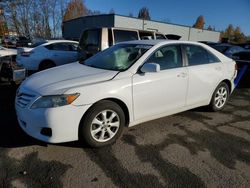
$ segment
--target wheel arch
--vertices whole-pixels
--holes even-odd
[[[124,113],[125,117],[125,126],[128,127],[130,120],[129,110],[126,104],[121,100],[117,98],[106,98],[99,100],[91,105],[88,109],[83,115],[80,122],[79,127],[80,129],[80,125],[81,123],[84,119],[86,115],[93,106],[102,101],[111,101],[115,103],[120,106]]]
[[[49,59],[43,59],[39,64],[39,68],[38,66],[39,70],[43,64],[47,62],[54,64],[56,67],[56,64],[53,60]]]
[[[230,93],[232,93],[233,89],[232,83],[227,79],[224,80],[219,83],[223,83],[224,81],[225,85],[226,83],[229,89]]]

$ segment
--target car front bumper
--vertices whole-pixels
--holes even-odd
[[[50,143],[57,143],[73,141],[78,140],[78,135],[79,125],[83,115],[87,110],[91,106],[89,105],[80,106],[68,105],[60,107],[43,109],[39,109],[21,108],[16,102],[16,111],[17,117],[19,124],[24,131],[29,135],[39,140],[44,141]],[[51,130],[51,135],[44,134],[43,130]]]

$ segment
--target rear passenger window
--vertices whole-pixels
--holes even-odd
[[[165,36],[160,34],[156,34],[156,39],[166,39],[166,37]]]
[[[63,51],[70,51],[70,49],[69,44],[65,43],[54,43],[56,44],[52,44],[45,46],[45,47],[50,50]]]
[[[170,45],[162,47],[152,54],[148,60],[145,62],[150,63],[156,63],[160,65],[160,69],[162,70],[174,68],[182,67],[183,65],[182,61],[181,50],[179,45]]]
[[[138,33],[135,31],[118,30],[113,30],[114,34],[114,37],[115,43],[121,42],[125,41],[138,40]]]
[[[199,46],[193,45],[185,45],[184,47],[187,57],[189,66],[198,65],[213,63],[220,62],[220,60],[214,55],[210,52],[209,52],[203,48]]]
[[[70,43],[69,45],[70,49],[70,51],[77,51],[78,45],[74,43]]]
[[[214,55],[210,52],[207,51],[208,59],[209,63],[217,63],[221,61]]]

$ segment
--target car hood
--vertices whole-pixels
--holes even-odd
[[[32,91],[40,95],[50,95],[61,94],[71,88],[78,87],[84,85],[96,83],[113,79],[117,75],[118,71],[114,71],[99,69],[83,65],[79,63],[72,63],[69,64],[53,68],[34,74],[28,78],[23,82],[21,87],[26,90]]]
[[[0,50],[0,56],[4,56],[17,55],[17,50],[15,49],[7,49],[5,50]]]

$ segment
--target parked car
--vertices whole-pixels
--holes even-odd
[[[91,146],[100,147],[113,143],[121,134],[124,126],[130,126],[197,107],[208,105],[212,111],[222,110],[234,88],[234,79],[236,75],[235,62],[217,51],[204,44],[193,42],[158,40],[142,40],[119,43],[80,63],[74,63],[40,72],[33,75],[24,81],[16,93],[16,110],[19,124],[26,133],[40,140],[51,143],[66,142],[81,139]]]
[[[1,43],[2,41],[2,45],[6,46],[9,47],[7,46],[15,47],[16,43],[16,36],[5,36],[3,37]]]
[[[235,53],[242,51],[246,50],[245,49],[239,46],[228,44],[220,44],[216,45],[214,45],[210,46],[222,53],[228,57],[232,58],[232,55]]]
[[[61,65],[73,62],[77,60],[77,52],[78,42],[66,40],[52,40],[50,41],[46,41],[35,44],[29,48],[19,48],[16,61],[17,59],[17,64],[23,67],[28,70],[37,71],[44,70],[52,67]]]
[[[18,38],[17,36],[16,43],[16,47],[29,47],[31,44],[31,40],[27,37],[23,36],[19,36]]]
[[[214,45],[219,45],[221,44],[217,42],[207,41],[199,41],[199,42],[207,45],[211,47],[216,46]]]
[[[250,66],[250,50],[247,50],[243,51],[236,53],[233,54],[232,58],[237,62],[238,68],[240,68],[245,64],[249,64]]]
[[[17,50],[15,49],[10,49],[0,46],[0,56],[16,56],[17,54]]]
[[[250,63],[250,50],[247,50],[243,51],[236,53],[233,54],[233,59],[238,60],[245,61],[249,61]]]
[[[249,42],[239,44],[239,46],[240,46],[248,50],[250,49],[250,42],[248,41]]]
[[[25,77],[26,70],[18,66],[17,65],[15,61],[16,55],[17,54],[12,54],[10,53],[6,55],[1,55],[0,58],[0,81],[3,82],[10,82],[15,84],[19,84]]]
[[[111,28],[104,27],[102,28],[97,28],[87,29],[82,32],[79,42],[78,55],[79,59],[82,60],[86,59],[92,56],[100,51],[104,50],[109,47],[117,43],[126,41],[137,40],[163,39],[167,39],[165,35],[161,33],[153,31],[141,30],[122,28],[111,27]]]

